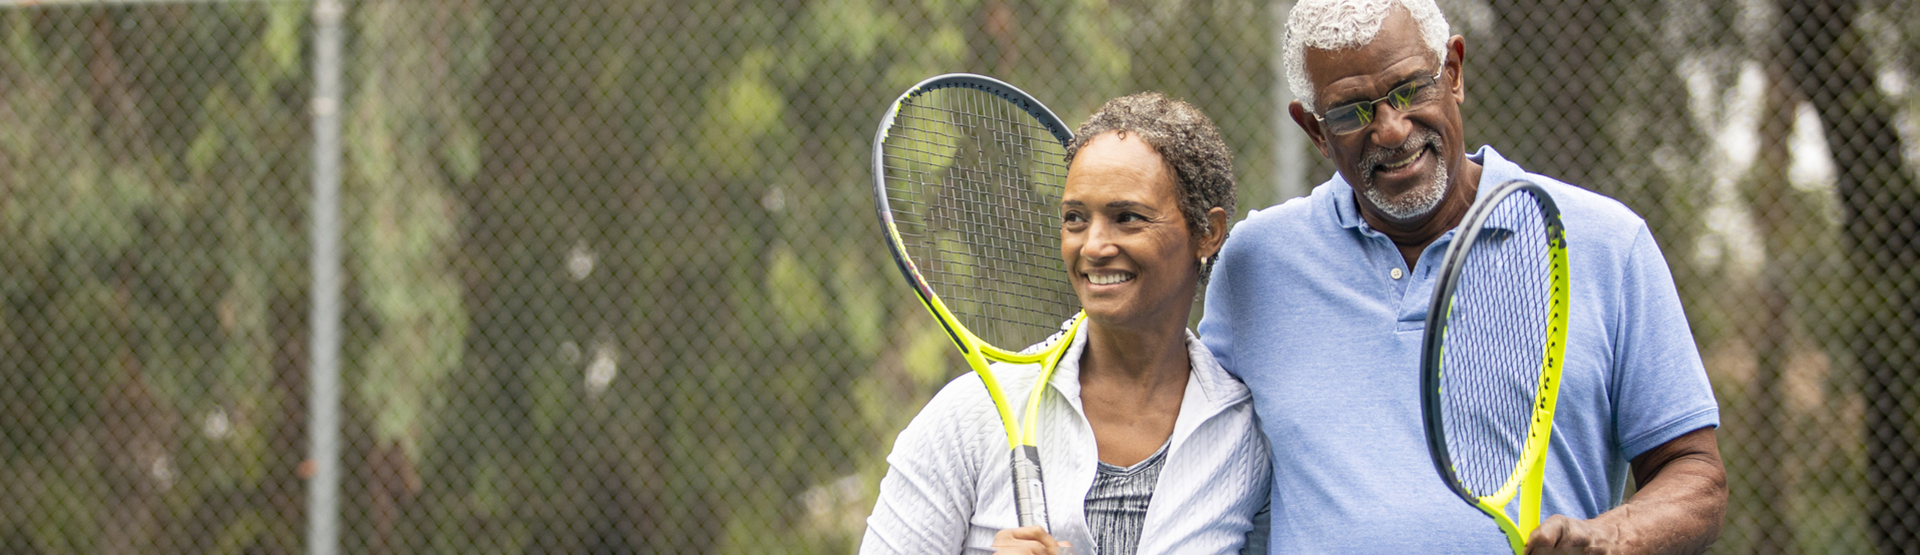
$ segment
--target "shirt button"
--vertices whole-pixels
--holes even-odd
[[[1390,277],[1395,280],[1401,279],[1404,275],[1403,271],[1398,268],[1393,268],[1390,272]]]

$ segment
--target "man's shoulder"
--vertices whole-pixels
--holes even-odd
[[[1324,228],[1330,229],[1338,227],[1332,205],[1331,187],[1324,184],[1314,188],[1308,196],[1296,197],[1262,208],[1251,210],[1232,230],[1233,235],[1259,236],[1263,235],[1280,234],[1297,239],[1301,233]]]
[[[1245,228],[1268,229],[1287,226],[1304,224],[1309,218],[1312,206],[1315,202],[1314,196],[1292,198],[1277,204],[1251,210],[1245,218],[1236,226],[1235,231]]]
[[[1623,256],[1630,254],[1636,242],[1644,235],[1651,235],[1645,220],[1629,207],[1616,199],[1588,189],[1555,180],[1545,180],[1542,185],[1553,199],[1560,212],[1567,231],[1570,249],[1605,252]]]
[[[1628,206],[1616,199],[1580,186],[1541,176],[1537,176],[1561,210],[1564,217],[1577,217],[1603,223],[1633,225],[1644,225],[1644,220]]]
[[[1514,179],[1520,179],[1534,182],[1546,190],[1559,210],[1570,235],[1569,240],[1579,238],[1587,247],[1612,246],[1629,247],[1647,228],[1645,220],[1625,204],[1616,199],[1575,184],[1571,184],[1550,176],[1530,172],[1503,158],[1490,147],[1484,147],[1481,155],[1489,173],[1483,176],[1482,186]]]

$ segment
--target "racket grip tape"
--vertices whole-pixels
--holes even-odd
[[[1015,504],[1020,526],[1038,526],[1051,531],[1046,515],[1046,505],[1040,466],[1038,446],[1024,445],[1012,451],[1011,464],[1015,495]]]

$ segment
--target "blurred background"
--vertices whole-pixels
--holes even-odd
[[[8,1],[0,10],[0,554],[288,554],[335,542],[348,553],[848,553],[855,549],[894,435],[937,388],[966,369],[890,267],[871,206],[870,141],[882,109],[905,87],[937,72],[984,72],[1026,88],[1075,126],[1105,98],[1152,88],[1195,103],[1218,122],[1236,153],[1243,211],[1298,196],[1333,173],[1287,118],[1276,48],[1288,2],[1173,0],[368,0],[169,2]],[[1732,501],[1718,553],[1912,553],[1920,543],[1920,308],[1919,304],[1920,3],[1913,0],[1624,0],[1608,2],[1441,1],[1457,33],[1467,36],[1468,145],[1491,144],[1525,167],[1619,198],[1648,219],[1673,269],[1721,405]],[[338,529],[310,532],[313,476],[338,476]],[[337,184],[339,228],[323,226],[323,194]],[[308,446],[329,433],[341,438],[337,456]],[[316,377],[338,374],[341,389],[313,390]],[[313,330],[339,327],[337,350]],[[337,236],[338,259],[312,246]]]

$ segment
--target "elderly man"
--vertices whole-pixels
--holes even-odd
[[[1477,191],[1520,177],[1542,184],[1562,209],[1574,272],[1572,327],[1546,477],[1543,513],[1551,516],[1526,540],[1530,553],[1585,547],[1589,552],[1680,553],[1701,551],[1718,537],[1726,505],[1725,473],[1716,444],[1717,407],[1665,261],[1643,220],[1615,200],[1524,170],[1489,147],[1466,152],[1460,105],[1465,99],[1465,40],[1449,34],[1446,21],[1432,0],[1306,0],[1291,11],[1284,53],[1289,81],[1298,98],[1290,114],[1339,172],[1306,197],[1255,212],[1232,231],[1207,293],[1201,336],[1223,365],[1250,386],[1273,459],[1271,552],[1497,552],[1507,541],[1489,518],[1451,495],[1432,468],[1420,425],[1419,348],[1436,268]],[[1629,469],[1639,488],[1630,503],[1621,504]]]

